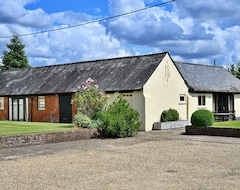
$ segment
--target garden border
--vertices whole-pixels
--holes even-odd
[[[80,129],[69,130],[67,131],[54,132],[40,133],[25,134],[17,135],[4,136],[0,136],[0,148],[15,147],[25,146],[30,145],[34,145],[51,143],[55,143],[67,141],[72,141],[88,139],[101,137],[101,131],[95,128],[93,129],[78,128]]]
[[[203,127],[185,126],[185,134],[188,135],[204,135],[217,136],[234,137],[240,137],[240,128],[236,128],[220,127],[213,127],[211,126]]]

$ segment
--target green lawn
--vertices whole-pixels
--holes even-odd
[[[24,122],[6,121],[0,121],[0,136],[3,136],[17,134],[23,134],[36,133],[47,132],[60,131],[69,130],[73,129],[73,124],[46,123],[42,122]]]
[[[240,128],[240,120],[236,120],[232,121],[220,122],[217,122],[213,123],[213,126],[219,127],[223,127],[236,128]]]

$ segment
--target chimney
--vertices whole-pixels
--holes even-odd
[[[216,59],[214,59],[214,66],[216,66]]]

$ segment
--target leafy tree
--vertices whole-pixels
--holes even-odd
[[[230,67],[228,67],[228,70],[231,74],[240,79],[240,63],[236,64],[230,64]]]
[[[27,57],[25,56],[25,52],[24,50],[25,46],[19,38],[20,37],[16,34],[15,33],[11,39],[10,38],[10,43],[6,45],[9,50],[10,51],[3,51],[2,63],[1,70],[9,70],[15,68],[28,68],[30,67]]]

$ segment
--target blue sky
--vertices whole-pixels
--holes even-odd
[[[238,0],[216,0],[212,1],[202,0],[195,1],[189,0],[177,0],[166,5],[156,7],[132,14],[104,21],[53,32],[24,36],[20,37],[25,46],[25,51],[31,65],[34,66],[40,66],[67,63],[124,56],[145,54],[163,52],[168,51],[174,60],[203,64],[213,64],[214,58],[218,65],[228,65],[232,63],[238,63],[240,60],[240,5]],[[3,38],[12,35],[15,31],[20,35],[55,29],[74,25],[137,10],[153,5],[168,1],[169,0],[76,0],[0,0],[0,53],[6,50],[6,43],[9,43],[10,38]]]

